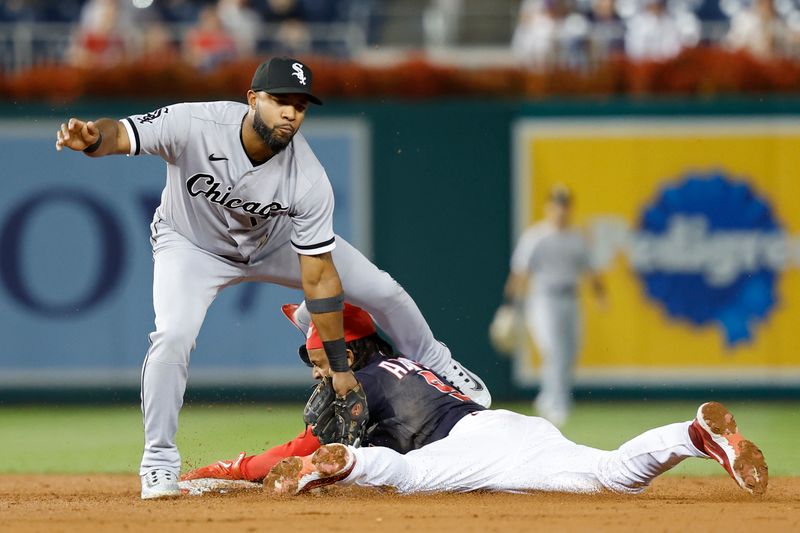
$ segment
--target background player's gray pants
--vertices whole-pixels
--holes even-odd
[[[573,295],[564,295],[534,294],[528,298],[525,311],[526,324],[540,354],[542,362],[540,376],[540,392],[536,399],[535,404],[538,414],[559,426],[565,421],[571,409],[572,403],[572,394],[573,370],[579,345],[580,331],[580,318],[577,298]]]
[[[153,296],[156,331],[150,334],[150,346],[142,368],[141,395],[145,434],[145,447],[140,471],[141,475],[156,467],[179,471],[180,458],[175,442],[179,414],[186,386],[189,360],[208,308],[221,289],[245,281],[264,281],[300,289],[299,259],[288,242],[254,265],[245,265],[234,263],[202,250],[163,224],[158,224],[154,247],[154,273]],[[348,301],[366,309],[394,342],[398,350],[438,372],[446,369],[451,359],[450,351],[436,340],[414,301],[390,275],[376,267],[348,242],[337,236],[337,245],[333,253],[333,258],[343,284]],[[284,302],[274,302],[276,307]]]

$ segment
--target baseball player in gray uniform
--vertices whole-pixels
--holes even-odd
[[[153,295],[156,325],[142,369],[141,390],[145,445],[140,471],[143,499],[179,496],[178,477],[181,461],[174,441],[187,380],[190,355],[208,308],[220,290],[245,281],[264,281],[304,290],[306,303],[296,320],[306,326],[313,321],[322,338],[334,375],[334,387],[339,395],[353,389],[357,383],[347,364],[341,313],[346,289],[348,300],[367,309],[403,353],[418,354],[420,362],[437,371],[480,404],[490,404],[490,394],[481,380],[453,359],[447,347],[436,340],[414,301],[390,275],[377,268],[345,240],[335,235],[332,225],[334,198],[326,172],[299,131],[309,103],[322,104],[312,91],[312,72],[301,61],[275,57],[257,68],[245,103],[229,102],[181,103],[119,120],[105,118],[88,122],[71,117],[57,132],[56,149],[69,148],[92,157],[116,154],[161,156],[167,163],[166,185],[151,226],[154,266]]]
[[[506,298],[525,301],[522,306],[526,326],[539,351],[542,362],[539,394],[535,401],[535,407],[540,416],[559,426],[565,422],[571,409],[572,372],[579,347],[580,321],[577,294],[578,282],[583,274],[590,275],[595,294],[602,306],[605,301],[605,290],[600,278],[591,270],[588,245],[582,234],[570,226],[571,193],[564,186],[552,189],[546,208],[545,220],[531,226],[522,234],[512,255],[510,276],[506,286]]]

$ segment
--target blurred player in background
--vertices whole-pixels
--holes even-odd
[[[512,255],[511,272],[505,288],[507,300],[521,303],[525,324],[538,349],[542,362],[540,377],[540,392],[533,404],[539,415],[559,426],[565,422],[571,410],[572,375],[580,340],[580,317],[577,294],[580,278],[587,275],[591,280],[593,290],[601,306],[605,306],[605,290],[602,281],[591,269],[588,243],[577,229],[571,226],[571,211],[573,200],[570,190],[563,186],[556,186],[551,191],[545,209],[545,218],[527,229],[520,238]]]

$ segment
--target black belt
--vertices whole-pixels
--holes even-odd
[[[548,287],[543,291],[545,295],[549,296],[572,297],[577,294],[577,287],[573,285],[567,285],[563,286],[556,286]]]

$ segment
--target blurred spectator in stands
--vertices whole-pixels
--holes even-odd
[[[306,23],[299,19],[288,19],[280,23],[273,44],[273,51],[278,54],[291,55],[300,55],[311,52],[313,43],[310,30]]]
[[[340,9],[342,19],[349,21],[357,27],[366,32],[366,38],[367,44],[377,44],[379,41],[382,27],[383,15],[380,7],[382,0],[341,0],[341,5]]]
[[[565,15],[558,28],[557,37],[557,61],[560,66],[575,69],[584,69],[587,65],[589,41],[592,30],[588,17],[574,9],[567,10],[565,6]]]
[[[591,5],[590,19],[591,29],[589,43],[589,52],[592,62],[604,60],[615,54],[624,53],[624,27],[621,20],[616,12],[614,0],[592,0]]]
[[[685,9],[674,15],[667,10],[667,0],[646,0],[645,9],[632,16],[627,23],[625,38],[625,47],[627,55],[633,60],[649,60],[658,61],[670,59],[678,55],[685,46],[694,46],[699,40],[699,23],[692,13]]]
[[[236,44],[237,52],[240,56],[254,55],[256,49],[259,27],[261,23],[261,19],[259,14],[248,6],[247,0],[219,0],[217,7],[218,14],[224,28],[228,34],[232,36]]]
[[[139,10],[134,9],[132,2],[121,0],[88,0],[84,4],[80,12],[80,24],[85,27],[94,27],[100,23],[100,20],[107,16],[108,9],[114,9],[117,27],[122,30],[130,28],[134,25],[134,12]]]
[[[745,50],[754,56],[762,59],[771,57],[775,53],[777,43],[787,35],[787,28],[783,21],[776,15],[772,0],[753,0],[749,5],[737,11],[731,18],[729,31],[725,39],[727,45],[734,50]]]
[[[73,39],[68,54],[69,63],[82,67],[108,67],[113,66],[125,60],[126,56],[126,43],[124,37],[129,26],[124,26],[119,18],[120,12],[116,0],[91,0],[84,5],[84,9],[81,15],[81,25]]]
[[[460,20],[463,7],[463,0],[431,0],[423,14],[423,26],[425,38],[425,44],[429,46],[444,46],[456,44],[458,37]]]
[[[313,43],[311,31],[306,22],[307,14],[302,3],[298,0],[264,0],[262,7],[267,23],[278,24],[276,32],[269,36],[271,51],[276,54],[299,55],[309,52],[312,48]]]
[[[162,65],[172,63],[179,59],[180,55],[173,36],[167,26],[163,22],[155,21],[146,25],[141,38],[138,59],[142,62],[152,65]]]
[[[521,5],[518,23],[512,38],[512,53],[524,65],[534,70],[542,70],[555,65],[576,68],[584,67],[586,59],[586,44],[590,30],[589,23],[585,16],[575,10],[571,12],[566,0],[525,0]]]
[[[186,34],[184,45],[186,59],[195,66],[203,70],[208,70],[212,69],[221,63],[234,58],[236,54],[236,44],[232,37],[225,31],[215,5],[206,5],[200,12],[197,24]]]
[[[553,0],[524,0],[521,5],[517,25],[513,33],[511,45],[513,55],[524,65],[535,70],[542,70],[551,65],[555,57],[556,39],[559,22],[564,17],[560,9],[561,4]]]

